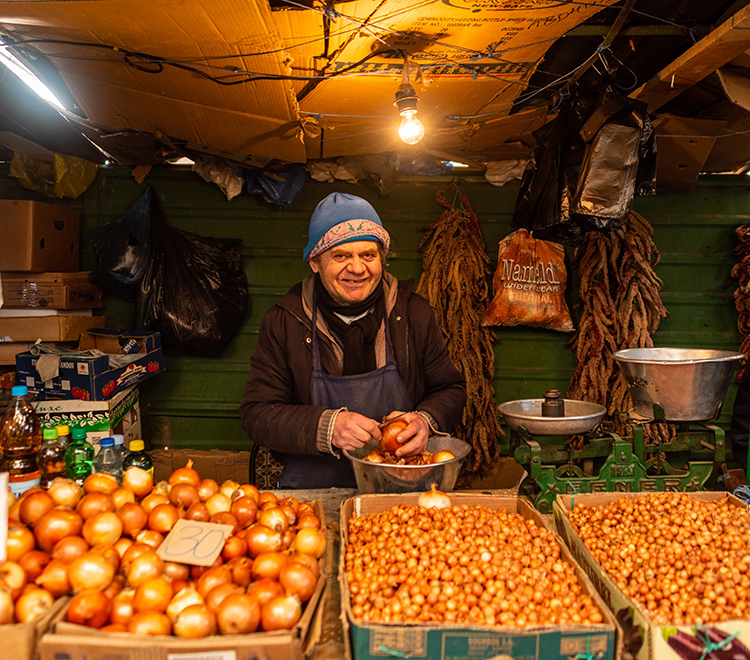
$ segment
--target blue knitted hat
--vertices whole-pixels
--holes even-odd
[[[309,228],[309,241],[303,253],[304,260],[308,262],[314,257],[331,248],[344,243],[365,240],[381,242],[386,253],[389,249],[390,238],[377,213],[370,203],[360,197],[345,193],[333,192],[318,204],[311,218]]]

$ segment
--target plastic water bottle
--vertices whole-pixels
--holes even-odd
[[[71,433],[71,442],[65,452],[66,476],[82,486],[85,479],[91,474],[95,451],[93,447],[87,440],[87,433],[85,428],[74,428]]]
[[[93,473],[98,473],[102,472],[109,473],[116,477],[119,484],[122,484],[123,462],[119,454],[114,447],[114,438],[109,437],[100,439],[100,450],[96,455],[93,462]]]
[[[56,428],[60,442],[64,443],[65,449],[69,445],[71,440],[70,429],[68,425],[58,425]]]
[[[42,443],[38,457],[38,462],[41,474],[41,487],[48,488],[54,479],[58,477],[64,477],[66,472],[65,463],[65,452],[67,448],[66,444],[65,436],[59,437],[58,428],[51,429],[45,428],[42,432]]]
[[[130,452],[126,446],[124,440],[124,434],[113,434],[114,444],[115,449],[119,454],[123,462]]]
[[[0,465],[0,471],[9,472],[9,487],[11,492],[18,496],[30,488],[39,485],[41,476],[38,464],[38,455],[42,439],[41,426],[35,410],[27,400],[28,387],[16,385],[11,390],[12,399],[8,408],[0,420],[0,444],[3,456]]]
[[[153,478],[153,463],[151,457],[145,452],[145,445],[143,440],[133,440],[130,444],[130,454],[123,460],[123,470],[127,470],[128,467],[135,466],[139,467],[149,472]]]

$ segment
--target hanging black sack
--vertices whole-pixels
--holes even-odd
[[[171,226],[154,194],[151,201],[152,229],[152,255],[138,291],[135,314],[135,329],[160,331],[162,346],[183,348],[205,354],[217,354],[225,349],[245,319],[248,303],[247,279],[242,264],[240,251],[241,239],[204,237]]]
[[[151,188],[148,188],[138,200],[124,216],[97,229],[93,235],[91,241],[97,260],[96,271],[101,283],[111,296],[129,301],[135,301],[138,288],[149,262],[151,246]]]

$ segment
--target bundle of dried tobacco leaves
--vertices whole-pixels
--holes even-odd
[[[613,358],[615,352],[620,349],[653,347],[652,337],[662,320],[669,315],[660,298],[663,283],[653,270],[661,258],[653,240],[653,231],[648,222],[634,211],[630,211],[619,230],[610,233],[588,232],[579,251],[578,268],[580,279],[580,302],[583,312],[579,326],[571,342],[576,357],[576,368],[568,390],[568,398],[595,402],[608,407],[608,417],[614,424],[614,432],[629,436],[624,413],[633,407],[626,382]],[[653,430],[667,440],[675,432],[664,424],[652,424]]]
[[[492,332],[480,325],[489,301],[487,278],[491,271],[477,217],[468,200],[453,182],[436,194],[435,200],[446,209],[436,222],[422,229],[426,232],[418,248],[421,252],[424,246],[423,271],[417,290],[432,306],[445,335],[452,359],[467,380],[467,401],[461,423],[454,434],[472,446],[473,450],[464,466],[464,475],[474,475],[491,465],[499,455],[498,438],[503,435],[492,382],[495,368],[495,358],[492,346],[496,339]],[[446,199],[445,192],[454,187],[455,196],[453,204]]]
[[[731,270],[731,279],[738,281],[738,287],[733,293],[734,300],[738,315],[738,330],[741,336],[739,349],[746,357],[742,359],[736,379],[740,381],[747,365],[747,357],[750,352],[750,222],[736,228],[735,233],[737,243],[734,249],[734,254],[740,259]]]

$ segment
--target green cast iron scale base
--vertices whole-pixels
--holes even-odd
[[[547,437],[540,441],[531,436],[522,425],[511,431],[511,443],[516,461],[525,467],[528,473],[518,493],[530,497],[536,509],[543,513],[551,513],[554,500],[557,494],[608,492],[699,491],[714,482],[721,466],[725,461],[725,445],[724,430],[714,425],[702,422],[692,423],[681,422],[675,437],[668,442],[646,442],[644,438],[644,426],[634,425],[632,439],[623,438],[613,433],[586,433],[583,449],[565,448],[564,439]]]

